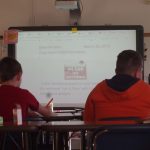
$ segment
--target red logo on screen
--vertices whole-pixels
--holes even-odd
[[[65,65],[64,68],[64,76],[65,80],[77,80],[86,79],[87,77],[86,64],[85,66],[84,61],[80,61],[79,64],[75,65],[72,65],[68,64],[70,65]]]

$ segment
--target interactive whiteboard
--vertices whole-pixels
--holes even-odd
[[[21,63],[23,70],[23,74],[21,87],[27,89],[32,92],[37,99],[42,103],[47,103],[49,98],[53,98],[55,103],[80,103],[84,104],[90,91],[94,88],[96,84],[105,79],[111,78],[115,73],[115,65],[118,54],[123,50],[127,49],[131,49],[136,50],[142,53],[143,47],[143,30],[141,26],[113,26],[109,27],[101,26],[87,26],[83,27],[42,27],[38,28],[34,27],[29,28],[25,27],[21,28],[18,27],[10,29],[18,29],[18,42],[13,45],[9,45],[9,55],[13,55]]]

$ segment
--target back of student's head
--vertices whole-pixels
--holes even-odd
[[[131,74],[135,71],[142,67],[143,60],[142,59],[141,55],[137,52],[133,50],[125,50],[123,51],[118,55],[116,65],[116,74]]]
[[[8,81],[12,79],[13,79],[13,77],[19,73],[22,73],[22,68],[20,63],[16,60],[10,57],[6,57],[0,60],[0,83]]]

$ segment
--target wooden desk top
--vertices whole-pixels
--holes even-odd
[[[97,129],[95,128],[102,126],[99,124],[90,123],[86,123],[83,121],[52,121],[54,122],[49,122],[44,124],[40,127],[42,130],[55,131],[60,132],[69,131],[89,130]]]
[[[4,123],[4,124],[0,126],[0,132],[4,131],[4,132],[8,131],[6,132],[15,131],[27,131],[25,132],[38,131],[36,130],[41,129],[51,131],[59,131],[57,132],[64,131],[70,131],[87,130],[92,130],[96,128],[96,127],[100,127],[100,125],[98,124],[86,123],[83,121],[54,121],[50,122],[42,121],[28,121],[30,122],[25,122],[21,125],[16,125],[12,123]]]
[[[133,123],[129,124],[130,123],[124,124],[126,123],[120,124],[116,124],[115,122],[106,124],[106,122],[89,123],[87,123],[83,121],[56,121],[52,122],[49,122],[44,124],[39,128],[47,131],[63,132],[76,131],[80,131],[78,130],[83,131],[88,130],[92,131],[98,128],[104,129],[108,128],[109,129],[114,128],[112,129],[116,128],[120,128],[119,129],[123,128],[134,129],[139,128],[143,128],[147,129],[148,127],[150,130],[150,124]]]
[[[18,131],[16,132],[20,131],[24,131],[26,132],[37,131],[38,129],[38,127],[34,125],[27,125],[26,123],[22,125],[16,125],[12,123],[6,123],[0,126],[0,132],[13,132],[11,131],[15,132]]]
[[[0,125],[0,132],[5,131],[3,132],[16,131],[27,131],[25,132],[37,131],[39,129],[50,131],[63,132],[76,131],[95,130],[97,128],[110,128],[115,126],[121,128],[119,127],[127,126],[132,127],[132,125],[137,127],[142,125],[142,126],[150,128],[150,124],[117,124],[113,123],[108,124],[101,122],[93,123],[81,121],[73,120],[69,121],[53,121],[49,122],[43,121],[33,121],[23,122],[23,124],[21,125],[16,125],[12,123],[5,123]]]
[[[28,118],[28,120],[23,122],[23,124],[21,125],[16,125],[12,122],[8,122],[1,124],[0,125],[0,132],[5,131],[5,132],[8,131],[6,132],[13,131],[29,131],[29,132],[38,130],[41,126],[46,124],[48,122],[57,121],[59,123],[63,121],[69,122],[70,119],[71,120],[80,120],[82,119],[82,115],[80,113],[78,114],[64,113],[60,113],[55,116],[45,117],[34,117]],[[71,122],[73,121],[70,121]]]
[[[31,117],[27,119],[30,121],[38,121],[43,120],[48,122],[51,121],[62,121],[77,120],[82,120],[82,114],[80,113],[74,113],[76,114],[68,113],[57,113],[57,115],[55,116],[45,117],[41,116],[43,117]]]

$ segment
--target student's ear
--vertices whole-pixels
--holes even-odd
[[[142,73],[141,68],[138,68],[135,72],[135,77],[139,79],[143,78],[142,77]]]
[[[21,79],[22,73],[18,73],[16,76],[17,81],[20,81]]]

